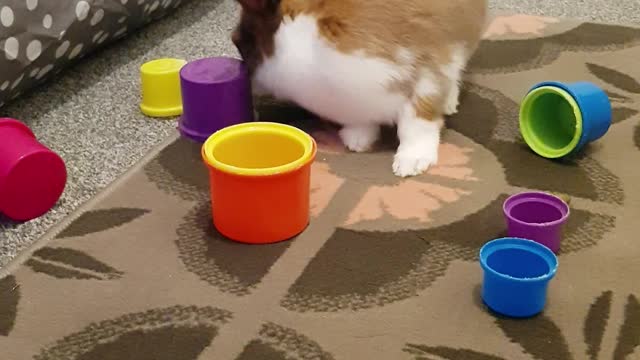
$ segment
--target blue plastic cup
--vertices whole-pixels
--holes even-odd
[[[519,318],[531,317],[541,312],[545,306],[549,281],[554,277],[557,270],[558,262],[554,253],[548,248],[534,241],[516,238],[500,238],[487,243],[480,249],[480,263],[484,273],[482,289],[482,296],[484,303],[493,311],[504,316]]]
[[[594,84],[589,82],[566,83],[549,81],[537,84],[529,91],[521,103],[520,114],[520,131],[525,141],[534,152],[546,158],[558,158],[578,152],[588,143],[596,141],[606,134],[612,123],[612,108],[607,93]]]

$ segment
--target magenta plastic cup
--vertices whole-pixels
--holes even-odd
[[[46,213],[56,204],[64,190],[66,183],[67,174],[64,162],[58,155],[40,143],[28,127],[15,119],[5,118],[0,118],[0,212],[15,221],[27,221],[38,217]]]
[[[570,212],[569,206],[560,198],[547,193],[539,192],[524,192],[512,196],[507,199],[503,206],[504,215],[506,219],[509,237],[522,238],[534,241],[546,246],[556,254],[560,248],[561,242],[563,235],[563,228],[569,216]]]
[[[184,136],[198,142],[204,142],[212,134],[226,127],[241,123],[254,121],[254,116],[251,89],[247,68],[241,60],[225,57],[215,57],[196,60],[185,65],[180,72],[181,91],[183,106],[183,113],[178,126],[180,133]]]

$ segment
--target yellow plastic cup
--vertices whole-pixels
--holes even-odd
[[[171,117],[181,115],[183,110],[182,103],[179,71],[188,62],[181,59],[167,58],[163,58],[150,61],[143,64],[140,69],[141,75],[141,83],[142,101],[140,105],[141,111],[146,115],[152,117]]]

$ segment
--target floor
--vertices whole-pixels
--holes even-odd
[[[59,153],[67,163],[69,175],[68,184],[60,203],[47,215],[24,224],[16,224],[0,219],[0,268],[36,240],[54,224],[99,192],[172,132],[176,123],[171,120],[153,120],[145,118],[138,110],[138,68],[141,63],[159,57],[174,57],[193,59],[213,55],[235,55],[235,51],[228,40],[228,33],[234,24],[236,7],[234,0],[194,0],[169,17],[146,28],[142,31],[89,57],[79,65],[61,74],[58,78],[29,95],[2,109],[2,114],[23,120],[32,128],[41,141]],[[578,18],[589,20],[618,23],[640,23],[640,2],[636,0],[617,0],[613,2],[601,0],[491,0],[492,10]]]
[[[636,0],[617,0],[613,1],[603,0],[489,0],[491,8],[495,10],[561,17],[568,17],[588,20],[591,21],[613,23],[628,23],[640,24],[640,1]]]

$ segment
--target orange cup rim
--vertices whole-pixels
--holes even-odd
[[[214,133],[206,140],[201,149],[202,158],[208,166],[220,171],[237,176],[253,177],[270,176],[288,173],[296,170],[312,162],[315,158],[317,147],[315,140],[310,135],[296,127],[280,123],[270,122],[248,122],[229,126]],[[295,160],[286,164],[274,167],[262,168],[247,168],[239,167],[222,162],[213,156],[213,152],[216,146],[225,140],[231,138],[238,136],[245,136],[247,133],[256,132],[265,132],[287,137],[300,143],[304,149],[302,156]]]

